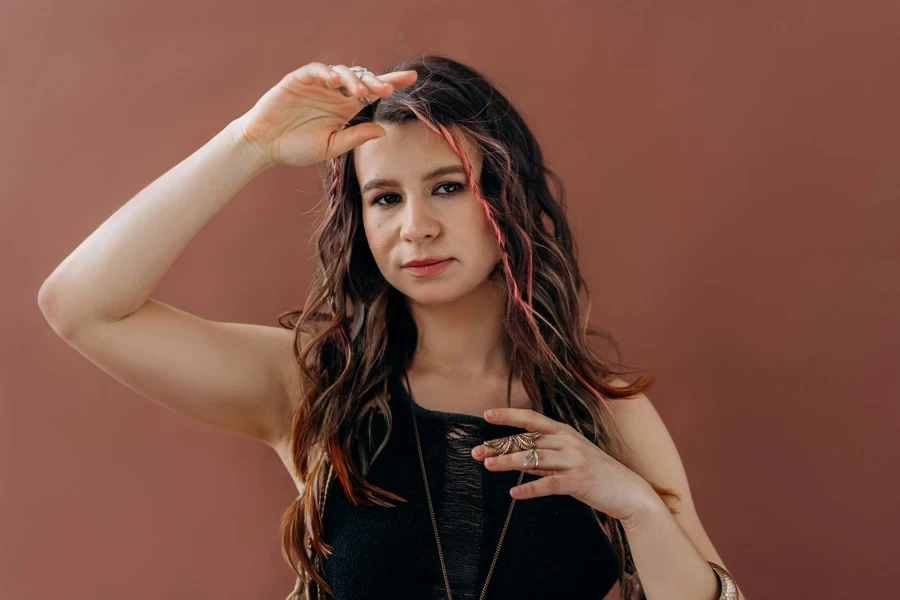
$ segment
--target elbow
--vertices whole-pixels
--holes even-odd
[[[71,322],[62,318],[60,294],[54,288],[48,279],[43,284],[39,290],[37,298],[38,306],[45,319],[56,334],[65,339],[72,336],[74,332],[74,328]]]

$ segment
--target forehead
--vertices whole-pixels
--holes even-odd
[[[365,143],[353,149],[356,175],[360,186],[375,178],[392,179],[403,181],[418,182],[421,176],[439,167],[450,165],[462,165],[462,161],[446,140],[429,129],[417,119],[400,124],[379,123],[386,131],[386,136]],[[481,172],[481,154],[476,146],[465,139],[464,150],[476,176]]]

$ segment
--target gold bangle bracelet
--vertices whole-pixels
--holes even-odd
[[[735,581],[727,571],[721,566],[710,561],[707,561],[710,566],[716,574],[720,584],[720,594],[717,600],[738,600],[738,590]]]

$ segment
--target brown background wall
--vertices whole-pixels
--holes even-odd
[[[898,490],[900,243],[900,81],[897,77],[900,7],[896,2],[612,2],[381,2],[71,2],[3,2],[0,23],[0,170],[2,342],[0,346],[0,598],[37,599],[284,598],[293,583],[276,535],[280,514],[295,492],[276,455],[261,444],[190,421],[139,396],[104,374],[55,336],[37,308],[40,283],[69,252],[120,205],[246,110],[285,73],[312,60],[380,67],[424,52],[446,54],[487,72],[519,105],[566,185],[581,258],[593,296],[593,323],[615,334],[629,362],[647,366],[660,378],[650,395],[679,445],[701,516],[715,544],[751,600],[782,598],[867,598],[895,589]],[[310,271],[309,214],[321,191],[313,169],[278,168],[254,181],[200,233],[153,296],[207,318],[274,324],[277,313],[299,306]]]

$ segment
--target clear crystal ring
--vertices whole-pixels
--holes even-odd
[[[523,467],[527,467],[529,463],[533,458],[534,462],[535,460],[534,469],[538,469],[539,465],[539,457],[536,449],[531,449],[528,454],[524,457]]]

